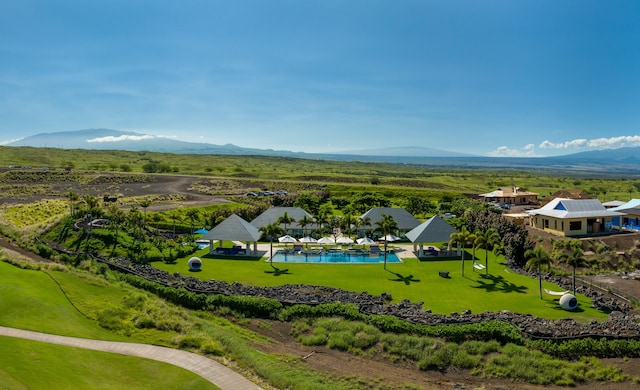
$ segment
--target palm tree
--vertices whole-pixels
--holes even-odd
[[[287,234],[287,229],[289,224],[295,222],[295,218],[289,216],[287,211],[286,213],[286,211],[277,219],[276,223],[284,225],[284,234]]]
[[[199,210],[192,208],[193,209],[188,209],[186,212],[186,216],[189,220],[191,225],[191,235],[193,238],[194,232],[194,226],[195,222],[199,221],[200,217],[200,213]]]
[[[574,246],[572,252],[569,254],[565,252],[558,255],[558,260],[567,264],[572,267],[572,272],[573,276],[572,280],[573,294],[576,295],[576,268],[586,266],[587,262],[583,251],[581,247]]]
[[[371,227],[371,218],[369,217],[365,217],[363,218],[361,217],[356,220],[356,225],[359,229],[359,227],[363,227],[365,231],[364,234],[365,238],[366,236],[366,227]]]
[[[115,232],[114,237],[114,251],[117,246],[118,240],[118,232],[120,224],[124,218],[124,212],[116,205],[112,203],[109,207],[108,211],[111,217]]]
[[[347,237],[349,237],[352,231],[352,227],[354,224],[354,220],[353,216],[349,213],[345,213],[344,215],[343,213],[342,224],[342,228],[344,228],[344,232],[346,233]]]
[[[528,270],[533,270],[535,269],[538,274],[539,282],[540,299],[543,299],[542,290],[542,274],[541,270],[544,266],[548,270],[553,262],[551,256],[545,251],[543,247],[538,246],[533,249],[530,249],[525,252],[525,258],[527,261],[524,267]]]
[[[384,269],[386,269],[387,259],[387,243],[386,236],[394,233],[398,230],[398,226],[396,220],[391,216],[386,214],[382,214],[382,220],[375,222],[376,230],[381,232],[384,237],[385,235],[384,246]]]
[[[72,216],[74,215],[76,202],[78,201],[79,197],[77,194],[72,191],[70,191],[67,196],[68,196],[70,204],[70,215]]]
[[[476,230],[475,234],[474,247],[486,250],[485,251],[485,275],[488,275],[488,255],[489,251],[492,251],[497,243],[500,242],[500,235],[496,231],[489,227],[487,230],[483,232],[479,230]]]
[[[298,222],[298,224],[302,230],[303,234],[304,237],[305,235],[305,228],[313,223],[313,218],[311,218],[306,215],[304,215]]]
[[[272,262],[273,254],[273,238],[278,236],[282,234],[283,230],[281,226],[280,226],[278,222],[272,223],[259,228],[262,233],[269,238],[270,244],[270,263]]]
[[[475,239],[475,235],[469,232],[465,226],[463,226],[460,231],[456,233],[452,233],[450,236],[450,245],[455,244],[462,246],[462,254],[461,258],[462,262],[462,275],[464,278],[464,271],[465,249],[468,244],[472,244]]]
[[[152,203],[151,200],[145,199],[143,199],[143,200],[139,202],[140,207],[144,208],[143,209],[144,217],[144,224],[146,224],[146,213],[147,209],[151,204]]]

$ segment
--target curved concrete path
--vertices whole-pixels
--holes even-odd
[[[257,385],[222,364],[200,355],[185,351],[163,347],[144,344],[106,341],[86,339],[55,335],[4,327],[0,326],[0,336],[6,336],[80,348],[115,353],[160,361],[186,369],[206,379],[223,390],[262,390]]]

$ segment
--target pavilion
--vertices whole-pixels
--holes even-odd
[[[260,233],[257,228],[237,215],[233,214],[201,237],[200,240],[208,240],[210,243],[209,248],[209,254],[213,254],[217,253],[214,249],[214,241],[219,241],[219,249],[221,246],[223,240],[238,241],[244,242],[246,245],[245,251],[247,256],[251,256],[252,253],[257,254],[257,244],[260,237]],[[251,248],[251,243],[253,243],[253,251]]]
[[[413,229],[406,233],[406,237],[413,243],[414,252],[417,252],[419,258],[424,256],[424,251],[423,244],[426,242],[449,242],[452,233],[457,233],[458,231],[441,217],[436,215]],[[417,244],[419,244],[419,248],[418,250]]]

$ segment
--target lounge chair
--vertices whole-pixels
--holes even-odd
[[[552,291],[545,288],[544,290],[547,294],[555,296],[562,296],[569,293],[569,291]]]
[[[475,269],[482,270],[486,268],[485,265],[479,263],[474,261],[473,264],[473,266]]]

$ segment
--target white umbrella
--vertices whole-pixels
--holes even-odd
[[[318,241],[318,240],[310,236],[306,236],[302,238],[299,241],[303,243],[317,243]]]
[[[383,240],[384,239],[386,241],[391,242],[400,240],[401,238],[396,236],[392,234],[391,234],[384,236]]]
[[[323,237],[316,242],[319,244],[334,244],[335,242],[335,240],[333,238],[329,237]]]
[[[354,241],[350,238],[345,236],[341,236],[341,237],[337,239],[336,243],[343,244],[352,244]]]
[[[377,242],[368,237],[363,237],[365,238],[359,238],[355,241],[359,244],[362,245],[369,245],[374,244]]]
[[[289,235],[284,235],[286,236],[279,237],[278,240],[281,243],[293,243],[297,241],[295,238]]]

